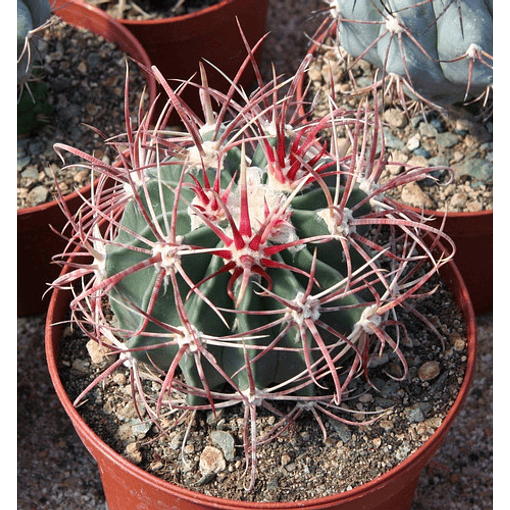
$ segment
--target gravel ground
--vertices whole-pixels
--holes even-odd
[[[78,438],[59,403],[51,385],[44,356],[44,314],[18,318],[18,422],[17,509],[22,510],[104,510],[105,502],[96,465]],[[479,351],[477,368],[472,389],[465,406],[438,453],[421,476],[412,510],[489,510],[492,506],[492,352],[493,318],[491,313],[478,318]],[[311,15],[312,10],[324,7],[321,0],[271,0],[267,27],[272,33],[266,42],[263,69],[266,73],[269,68],[268,62],[275,61],[278,72],[294,72],[306,50],[309,41],[303,32],[312,33],[322,18]]]

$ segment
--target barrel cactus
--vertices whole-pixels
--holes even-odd
[[[443,107],[484,97],[493,85],[492,55],[493,51],[493,0],[329,0],[333,17],[337,22],[337,43],[352,57],[366,60],[381,70],[384,76],[398,77],[409,94],[428,103]]]
[[[99,380],[126,363],[135,374],[133,380],[143,394],[140,372],[146,369],[161,382],[158,400],[140,399],[156,421],[162,409],[208,410],[244,405],[246,466],[251,465],[251,488],[255,479],[256,451],[260,441],[257,428],[257,409],[264,408],[281,416],[275,431],[307,410],[319,420],[320,411],[350,423],[341,406],[351,380],[367,372],[368,361],[388,349],[396,352],[406,372],[405,359],[399,348],[405,330],[398,327],[398,308],[413,309],[409,301],[448,257],[436,260],[423,237],[426,232],[436,241],[447,237],[384,195],[384,190],[425,176],[430,169],[410,169],[382,186],[376,180],[387,162],[374,151],[379,138],[377,116],[362,108],[357,112],[347,112],[333,107],[330,114],[318,120],[304,121],[297,113],[295,92],[306,67],[306,59],[291,83],[263,82],[248,98],[234,82],[226,95],[208,87],[204,69],[199,90],[203,106],[203,119],[190,110],[155,67],[153,72],[168,95],[168,107],[154,123],[141,114],[138,129],[133,129],[128,111],[125,139],[113,138],[120,155],[113,165],[59,142],[54,149],[79,155],[101,179],[92,197],[75,217],[67,213],[72,230],[68,250],[60,258],[70,269],[52,284],[59,288],[83,278],[83,286],[77,290],[71,304],[74,319],[85,333],[119,358]],[[326,126],[334,131],[338,124],[347,127],[353,147],[350,153],[334,144],[328,150],[319,135]],[[174,109],[180,114],[185,131],[164,130],[166,113]],[[281,99],[277,94],[284,84],[290,91]],[[432,264],[424,272],[414,272],[427,261]],[[113,188],[105,186],[109,179],[116,183]]]

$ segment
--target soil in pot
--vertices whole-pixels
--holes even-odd
[[[95,156],[112,162],[116,154],[113,148],[105,148],[103,138],[89,126],[97,128],[108,137],[125,131],[124,108],[124,90],[127,56],[118,46],[91,32],[71,25],[59,19],[41,34],[39,49],[41,79],[49,86],[49,101],[53,109],[53,113],[44,127],[17,140],[17,208],[33,207],[56,199],[56,178],[63,193],[69,193],[90,183],[89,171],[77,168],[63,168],[63,163],[52,147],[54,143],[60,142],[75,146],[85,146],[95,150]],[[134,62],[129,61],[130,85],[130,109],[136,115],[142,91],[147,83],[143,73]],[[66,164],[75,161],[69,154],[65,154]]]
[[[133,2],[122,2],[119,0],[85,0],[86,3],[93,5],[102,9],[114,18],[137,20],[161,19],[193,13],[221,2],[221,0],[162,0],[158,1],[150,0],[137,0]]]
[[[401,462],[429,438],[439,425],[454,401],[463,380],[466,361],[466,340],[464,323],[451,294],[438,277],[429,282],[430,288],[439,284],[437,293],[420,300],[417,308],[444,336],[445,345],[412,314],[402,317],[413,345],[402,347],[409,366],[409,377],[401,382],[394,379],[401,375],[399,362],[390,353],[370,368],[370,377],[377,389],[373,388],[361,377],[354,381],[349,399],[344,402],[346,409],[345,418],[361,422],[372,415],[366,413],[388,410],[376,423],[368,426],[349,426],[324,417],[328,438],[324,442],[321,430],[314,420],[299,418],[279,438],[259,448],[257,481],[254,492],[245,492],[245,466],[242,445],[242,412],[220,412],[215,422],[210,413],[200,413],[179,421],[177,416],[168,413],[161,421],[168,433],[162,436],[156,428],[140,423],[132,403],[129,373],[124,369],[118,370],[103,384],[96,388],[79,408],[80,414],[99,437],[114,449],[142,468],[168,481],[206,494],[225,498],[258,501],[297,501],[349,490],[380,475]],[[86,347],[87,340],[69,328],[61,347],[61,378],[71,399],[75,398],[104,367],[93,364]],[[269,430],[276,420],[273,416],[260,413],[260,430]],[[205,451],[212,455],[208,462],[218,462],[222,467],[213,474],[208,474]],[[148,381],[146,388],[148,392],[155,390]]]
[[[445,114],[410,101],[408,112],[404,111],[397,100],[392,103],[386,96],[381,117],[385,124],[384,131],[386,148],[391,160],[414,166],[450,166],[454,171],[454,182],[441,187],[432,178],[392,190],[392,197],[409,206],[441,211],[456,212],[474,212],[493,209],[493,152],[492,115],[483,115],[481,108],[474,112],[465,107],[453,107]],[[310,86],[309,97],[314,99],[314,114],[321,116],[329,111],[328,100],[333,86],[336,103],[351,110],[356,109],[362,96],[352,94],[357,89],[362,89],[372,84],[376,69],[363,59],[351,67],[352,59],[338,50],[333,40],[328,36],[322,45],[318,45],[308,75]],[[401,167],[389,165],[386,170],[386,176],[401,172]],[[439,182],[447,180],[448,173],[439,171],[434,176]],[[339,130],[339,138],[344,134]]]

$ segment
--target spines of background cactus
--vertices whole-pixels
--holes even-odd
[[[337,21],[337,42],[351,56],[364,59],[383,71],[386,76],[396,75],[404,82],[406,91],[413,96],[435,105],[446,106],[483,96],[493,84],[492,58],[493,48],[493,0],[330,0],[333,16]]]
[[[36,54],[37,46],[37,42],[34,36],[37,32],[47,21],[51,15],[51,8],[48,0],[17,0],[17,78],[18,84],[24,83],[30,78],[33,61]]]

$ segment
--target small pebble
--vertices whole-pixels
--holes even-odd
[[[421,135],[425,137],[433,137],[437,136],[438,133],[435,127],[429,123],[423,122],[419,125],[419,126],[418,130]]]
[[[461,352],[465,349],[466,345],[466,343],[465,341],[461,339],[457,339],[455,342],[453,347],[456,351]]]
[[[408,122],[407,116],[404,111],[397,109],[393,108],[385,111],[384,114],[384,120],[392,127],[398,128],[402,128],[406,126]]]
[[[422,147],[419,147],[413,151],[413,154],[418,157],[422,157],[427,159],[430,158],[431,154],[430,152]]]
[[[478,212],[482,210],[483,210],[483,205],[480,201],[476,200],[470,200],[465,204],[465,208],[467,212]]]
[[[103,368],[112,364],[115,360],[115,356],[107,356],[107,352],[105,348],[100,345],[97,341],[93,340],[89,340],[86,345],[87,350],[93,364]]]
[[[210,446],[206,446],[200,455],[199,466],[200,471],[203,476],[207,476],[211,474],[215,474],[220,472],[226,469],[226,462],[221,450],[215,447]]]
[[[125,451],[126,456],[128,460],[135,464],[137,464],[141,463],[142,459],[142,455],[138,448],[138,445],[135,443],[131,443],[126,446]]]
[[[408,420],[412,423],[418,423],[422,422],[425,418],[423,412],[420,407],[418,403],[414,405],[405,409],[405,413]]]
[[[212,426],[216,424],[221,420],[225,413],[224,409],[216,409],[214,413],[212,410],[207,412],[206,420],[208,424],[208,425]]]
[[[392,421],[390,420],[382,420],[378,422],[381,427],[383,429],[388,431],[393,429],[394,427],[394,425]]]
[[[459,142],[461,138],[459,135],[453,133],[447,132],[439,134],[436,138],[436,141],[439,147],[443,148],[443,149],[447,148],[451,148]]]
[[[131,425],[132,430],[133,434],[137,439],[141,439],[144,438],[151,428],[152,427],[152,423],[151,421],[147,421],[141,422],[138,417]]]
[[[136,429],[135,426],[130,423],[125,423],[120,425],[117,434],[120,439],[125,441],[129,440],[138,439],[142,439],[145,435],[148,430],[140,429]],[[151,424],[147,424],[150,429]]]
[[[432,167],[438,166],[442,166],[444,167],[449,166],[449,162],[447,158],[441,155],[437,155],[439,156],[435,156],[428,159],[428,165]]]
[[[429,166],[429,163],[427,158],[423,156],[418,155],[414,155],[408,160],[407,164],[413,167],[423,167],[425,168]]]
[[[423,207],[426,209],[432,209],[435,207],[435,203],[428,194],[426,194],[416,182],[412,182],[407,184],[402,187],[402,201],[406,204],[411,206],[420,208]]]
[[[420,147],[420,143],[419,135],[415,135],[409,139],[406,144],[406,147],[409,151],[413,151]]]
[[[17,158],[17,164],[18,170],[20,170],[24,168],[28,165],[30,164],[32,158],[28,155],[25,155]]]
[[[453,195],[450,201],[450,207],[454,210],[462,210],[468,198],[467,194],[464,192],[458,192]]]
[[[29,192],[27,196],[27,204],[29,207],[39,205],[45,203],[49,195],[49,191],[46,187],[41,185],[42,186],[37,186],[31,190]]]
[[[227,461],[233,461],[235,454],[235,443],[234,439],[231,434],[224,431],[215,430],[211,432],[211,439],[214,445],[221,449]]]
[[[90,179],[90,171],[88,170],[80,170],[75,174],[73,178],[74,182],[79,183],[83,183],[87,182],[88,183]]]
[[[433,379],[439,375],[440,371],[440,367],[438,361],[426,361],[418,370],[418,377],[423,381],[428,381]]]
[[[87,66],[91,69],[95,69],[101,62],[101,55],[97,52],[91,52],[87,57]]]
[[[488,182],[493,180],[493,164],[489,161],[478,158],[470,159],[452,166],[457,180],[465,176],[469,176],[473,181]]]
[[[184,453],[188,454],[189,455],[193,454],[195,452],[195,448],[193,444],[187,443],[184,447],[183,449]]]
[[[433,118],[432,120],[431,118],[430,125],[437,131],[435,132],[440,133],[444,132],[444,126],[443,122],[439,119],[437,118]]]
[[[281,463],[282,467],[284,467],[288,465],[292,460],[291,456],[287,454],[283,454],[281,458]]]
[[[391,149],[391,148],[403,151],[406,147],[405,143],[396,136],[392,134],[391,130],[385,127],[383,129],[385,139],[385,143],[386,147]]]
[[[89,371],[89,363],[87,360],[79,359],[75,359],[72,363],[72,368],[77,371],[83,373],[88,373]]]
[[[38,180],[39,176],[39,172],[35,166],[29,165],[21,174],[22,178],[26,179],[37,180]]]
[[[169,448],[173,450],[177,450],[182,447],[181,446],[182,442],[183,434],[179,432],[173,432],[175,433],[171,434],[168,443]]]

